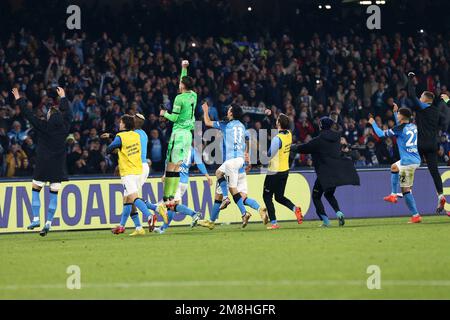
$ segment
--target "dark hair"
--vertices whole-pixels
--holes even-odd
[[[278,121],[280,125],[281,129],[286,130],[290,128],[290,120],[288,116],[282,113],[281,113],[278,118]]]
[[[193,78],[188,76],[184,76],[181,81],[181,82],[184,86],[186,90],[193,90],[194,86],[194,80]]]
[[[143,126],[145,122],[145,118],[140,114],[138,114],[134,117],[135,125],[135,129],[142,129]]]
[[[403,107],[399,109],[399,114],[401,114],[401,115],[409,120],[411,119],[412,115],[412,113],[410,109],[405,107]]]
[[[128,115],[124,115],[121,117],[121,121],[124,123],[126,131],[130,131],[135,129],[135,121],[133,116]]]
[[[431,100],[434,100],[435,98],[435,94],[429,91],[425,91],[424,90],[423,95],[426,97]]]
[[[231,110],[233,117],[234,120],[241,120],[243,116],[243,111],[241,106],[236,104],[233,104],[229,107],[231,107]]]

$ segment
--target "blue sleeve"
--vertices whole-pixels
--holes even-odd
[[[122,147],[122,144],[120,136],[116,136],[112,143],[107,147],[106,152],[109,153],[110,153],[116,149],[118,149]]]
[[[396,133],[391,129],[382,131],[384,130],[380,129],[376,123],[375,121],[372,125],[373,128],[377,136],[381,138],[384,137],[391,137],[396,135]]]
[[[213,124],[213,128],[220,129],[222,129],[221,124],[223,124],[219,121],[214,121]]]
[[[417,101],[416,104],[423,110],[430,107],[430,105],[422,102],[418,99],[416,97]]]
[[[279,137],[275,137],[274,139],[273,137],[270,148],[268,152],[268,157],[272,158],[273,157],[278,153],[278,150],[280,150],[282,146],[282,143]]]
[[[208,172],[204,163],[203,162],[201,154],[198,151],[194,149],[193,152],[194,161],[197,166],[197,167],[202,174],[204,175],[208,174]]]
[[[398,125],[398,112],[394,112],[394,120],[396,125]]]

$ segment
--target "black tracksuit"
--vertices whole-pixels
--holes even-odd
[[[30,122],[37,134],[37,139],[38,143],[36,153],[36,165],[33,174],[33,179],[37,181],[55,183],[59,183],[68,179],[66,164],[66,139],[69,132],[72,119],[72,113],[67,99],[62,97],[59,108],[60,111],[53,114],[48,121],[37,118],[34,114],[32,110],[28,109],[26,100],[21,97],[17,102],[25,118]]]
[[[321,200],[323,194],[335,211],[340,211],[338,203],[334,195],[336,187],[347,185],[360,185],[360,180],[352,161],[342,156],[340,140],[341,135],[339,132],[331,130],[323,130],[318,137],[314,138],[308,143],[297,146],[297,152],[305,154],[311,154],[315,170],[317,175],[317,179],[314,185],[312,197],[318,215],[322,219],[321,215],[326,215],[324,207]]]
[[[441,112],[438,106],[434,103],[426,108],[421,107],[421,103],[416,94],[416,88],[410,79],[408,85],[408,95],[413,103],[413,109],[416,113],[416,123],[418,130],[418,147],[420,155],[423,161],[426,161],[430,173],[433,179],[438,194],[443,194],[443,185],[441,177],[438,170],[438,158],[437,151],[438,153],[439,136],[438,136],[440,127],[441,119],[440,121]]]

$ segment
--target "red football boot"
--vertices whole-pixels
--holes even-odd
[[[397,202],[398,204],[398,199],[397,195],[393,194],[389,194],[391,195],[384,197],[384,201],[396,204]]]
[[[298,224],[302,224],[303,222],[303,216],[301,210],[302,209],[298,206],[297,205],[295,212],[295,213],[297,220]]]
[[[422,217],[418,214],[413,216],[412,216],[409,222],[407,223],[411,224],[415,224],[423,222],[422,221]]]
[[[271,225],[270,227],[267,227],[267,230],[275,230],[280,229],[280,226],[277,224],[273,224],[275,225]]]
[[[121,226],[118,226],[114,228],[110,231],[114,234],[117,235],[125,233],[125,227]]]

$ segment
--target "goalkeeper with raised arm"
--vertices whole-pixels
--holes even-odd
[[[174,123],[172,132],[168,147],[166,165],[163,202],[158,207],[158,211],[162,216],[166,216],[167,208],[172,210],[175,203],[174,199],[180,180],[180,166],[189,153],[192,144],[193,132],[195,125],[195,109],[197,105],[197,95],[193,90],[195,80],[187,75],[188,71],[189,62],[185,59],[182,63],[182,70],[179,87],[180,92],[175,99],[171,114],[165,110],[160,110],[160,116],[165,118]]]

